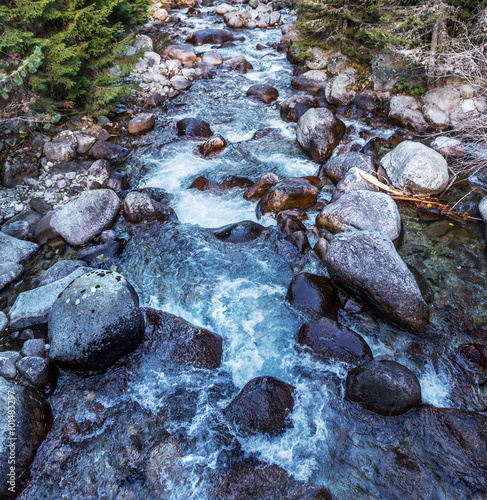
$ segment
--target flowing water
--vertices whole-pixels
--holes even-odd
[[[269,170],[281,177],[314,175],[318,167],[305,156],[295,141],[295,124],[280,121],[278,106],[255,103],[245,97],[246,89],[256,83],[268,83],[279,89],[279,102],[295,93],[289,85],[293,70],[285,55],[269,46],[281,39],[280,29],[238,31],[246,39],[218,51],[225,58],[243,54],[255,68],[245,74],[223,69],[217,70],[213,79],[196,81],[191,89],[169,103],[158,116],[155,129],[147,136],[152,144],[139,146],[128,165],[134,184],[162,188],[173,195],[172,205],[180,222],[130,227],[120,222],[117,232],[129,240],[117,264],[139,293],[141,304],[167,311],[223,336],[223,365],[217,370],[182,369],[165,357],[163,344],[136,351],[120,366],[86,379],[63,372],[51,401],[55,418],[52,432],[40,448],[32,470],[33,479],[22,499],[163,498],[178,500],[215,498],[214,477],[229,465],[236,450],[283,468],[296,479],[327,487],[337,499],[481,499],[487,496],[485,469],[448,429],[434,408],[427,406],[398,417],[380,417],[343,401],[346,366],[319,362],[296,349],[295,332],[308,319],[284,301],[292,276],[303,271],[326,275],[326,271],[315,257],[301,255],[275,231],[275,220],[269,216],[259,222],[269,227],[255,240],[237,245],[216,240],[209,228],[255,218],[255,203],[244,201],[241,188],[219,193],[186,189],[196,177],[229,174],[254,180]],[[342,322],[361,334],[371,347],[375,358],[398,360],[412,370],[420,380],[425,404],[485,412],[485,393],[477,385],[468,383],[453,361],[453,353],[460,344],[485,340],[487,267],[482,231],[475,223],[455,220],[445,233],[435,233],[426,222],[419,221],[415,206],[400,204],[405,233],[399,253],[424,276],[432,288],[431,323],[426,333],[414,337],[367,313],[341,316]],[[227,427],[220,413],[250,378],[269,374],[296,386],[296,406],[290,417],[292,425],[280,436],[243,438]],[[175,122],[186,117],[202,118],[230,144],[219,157],[204,159],[194,153],[199,142],[177,137]],[[374,137],[391,137],[396,129],[372,129],[366,121],[349,121],[348,147],[365,144],[359,131],[370,130]],[[182,16],[181,35],[222,22],[206,7],[199,16]],[[163,441],[170,456],[161,468],[155,467],[149,451]],[[330,198],[331,188],[326,186],[320,196]],[[272,128],[256,139],[255,132]],[[269,48],[256,50],[257,43]],[[212,50],[210,44],[197,49]]]

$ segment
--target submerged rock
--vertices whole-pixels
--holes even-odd
[[[364,408],[385,416],[399,415],[421,404],[421,389],[418,379],[409,369],[394,361],[383,360],[379,361],[374,360],[356,368],[349,372],[346,383],[346,400],[360,403]]]
[[[213,230],[213,234],[220,240],[230,243],[243,243],[254,240],[260,236],[265,227],[259,224],[249,220],[244,221],[232,224]]]
[[[322,162],[331,156],[333,151],[339,143],[345,132],[345,126],[343,122],[335,117],[331,111],[325,108],[312,108],[299,118],[296,130],[297,138],[298,142],[312,160],[316,162]]]
[[[341,289],[362,301],[388,320],[413,331],[422,332],[426,329],[429,321],[429,310],[413,275],[404,262],[397,253],[391,240],[383,234],[376,231],[352,231],[335,235],[332,239],[328,250],[325,256],[325,264],[334,283]]]
[[[294,410],[294,387],[273,377],[256,377],[249,381],[224,411],[225,418],[237,428],[239,432],[245,435],[261,433],[267,433],[273,435],[281,433],[284,429],[288,415]]]
[[[85,372],[102,370],[110,366],[121,357],[135,350],[144,338],[144,319],[139,306],[138,296],[128,281],[120,274],[110,271],[96,271],[81,276],[72,282],[53,304],[48,321],[49,342],[51,346],[50,356],[60,367]]]

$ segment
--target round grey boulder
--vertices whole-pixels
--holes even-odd
[[[48,328],[50,348],[50,356],[60,367],[85,372],[102,370],[109,367],[121,357],[135,350],[143,340],[145,325],[137,294],[126,278],[116,272],[108,271],[96,271],[84,275],[73,281],[53,304],[49,317]]]

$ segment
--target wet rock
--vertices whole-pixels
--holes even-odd
[[[19,294],[12,307],[9,313],[10,317],[10,323],[13,328],[24,328],[35,325],[39,325],[47,323],[49,314],[54,303],[58,297],[73,280],[91,270],[86,267],[80,267],[67,276],[51,283]]]
[[[155,123],[155,116],[151,113],[142,113],[137,115],[129,121],[128,126],[128,130],[130,134],[141,134],[146,132],[152,129]]]
[[[131,191],[125,198],[123,205],[123,211],[124,217],[127,222],[135,223],[148,222],[156,220],[165,221],[177,220],[173,209],[151,198],[147,192]]]
[[[5,416],[0,425],[0,498],[13,498],[22,490],[29,476],[28,469],[35,457],[38,448],[46,436],[51,426],[52,419],[50,407],[33,389],[12,383],[0,378],[0,406],[4,411]],[[9,410],[14,412],[15,428],[9,427],[9,420],[6,415]],[[15,463],[14,474],[10,476],[12,462],[9,461],[13,454]],[[12,496],[12,489],[16,493]]]
[[[85,191],[80,196],[63,207],[55,211],[50,222],[51,227],[71,245],[78,246],[86,244],[103,231],[110,228],[116,219],[120,211],[120,201],[115,193],[108,189],[100,189],[95,191]]]
[[[43,339],[30,339],[25,341],[22,347],[21,352],[22,356],[41,357],[47,357],[46,348],[45,343]]]
[[[456,349],[454,357],[455,362],[471,377],[478,383],[485,384],[487,381],[487,346],[479,344],[463,344]]]
[[[327,161],[323,168],[324,172],[335,184],[343,178],[349,170],[356,168],[373,175],[375,171],[373,160],[371,157],[365,154],[357,152],[347,152],[336,156],[335,156]],[[320,172],[320,176],[323,177],[323,172]]]
[[[340,73],[346,69],[349,64],[349,59],[344,54],[338,53],[334,53],[328,57],[327,64],[327,70],[332,74],[336,74]]]
[[[226,141],[220,134],[216,134],[211,137],[202,145],[198,149],[199,153],[205,158],[224,149],[227,145]]]
[[[212,51],[207,51],[209,52],[204,52],[201,57],[203,62],[207,63],[213,66],[218,66],[222,64],[223,62],[223,57],[219,53]]]
[[[20,264],[25,262],[37,253],[39,246],[35,243],[21,240],[0,232],[0,262],[3,263],[12,262],[10,263]]]
[[[273,87],[269,85],[265,84],[257,84],[250,87],[247,91],[246,95],[250,98],[267,104],[271,103],[276,100],[279,95],[278,91]]]
[[[325,228],[334,233],[346,231],[359,230],[366,230],[377,231],[382,233],[393,241],[397,240],[400,236],[402,224],[400,215],[395,201],[388,194],[361,190],[346,192],[336,201],[324,207],[322,211],[318,216],[316,220],[316,226]]]
[[[196,189],[200,191],[211,191],[216,193],[220,193],[234,189],[243,189],[247,188],[253,184],[249,179],[235,176],[217,173],[216,175],[212,174],[197,177],[187,189]]]
[[[332,112],[324,108],[312,108],[299,118],[296,131],[298,142],[312,160],[316,162],[321,162],[326,160],[332,153],[345,133],[345,125],[334,116]]]
[[[87,153],[94,144],[96,142],[96,138],[89,134],[77,130],[74,134],[76,138],[77,145],[76,150],[78,154],[83,154]]]
[[[389,108],[388,118],[399,125],[405,127],[411,127],[416,131],[422,133],[427,130],[428,126],[419,108],[418,100],[411,96],[393,96],[390,101]]]
[[[462,143],[459,140],[443,136],[435,138],[430,147],[439,153],[446,158],[460,158],[464,156],[464,151]]]
[[[233,40],[233,36],[231,32],[227,30],[221,29],[202,29],[204,30],[199,30],[192,33],[187,37],[186,41],[194,45],[199,46],[205,44],[212,44],[219,45],[225,42]]]
[[[151,344],[162,344],[164,348],[164,359],[172,366],[192,366],[197,368],[216,369],[221,365],[223,340],[221,336],[202,328],[194,326],[183,319],[173,315],[156,309],[146,308],[145,313],[147,319],[146,334]]]
[[[194,118],[186,118],[177,122],[178,136],[197,137],[207,137],[205,138],[211,137],[213,133],[210,128],[210,125],[205,121]]]
[[[429,309],[422,296],[414,277],[404,262],[397,253],[391,240],[383,234],[375,231],[352,231],[335,235],[332,239],[325,257],[325,263],[332,280],[338,287],[369,306],[390,321],[413,331],[420,332],[425,330],[429,321]]]
[[[306,96],[294,96],[284,101],[280,105],[280,115],[282,120],[286,122],[297,122],[301,116],[303,116],[310,108],[319,108],[319,103],[316,97],[312,96],[304,95]]]
[[[379,192],[379,188],[374,185],[363,178],[359,173],[363,171],[355,166],[346,172],[346,173],[341,180],[337,183],[336,188],[333,194],[331,202],[333,203],[342,197],[344,193],[351,191],[366,190],[366,191]]]
[[[452,111],[459,107],[460,103],[460,93],[457,89],[452,86],[447,86],[432,90],[427,92],[421,97],[420,101],[423,106],[430,104],[433,104],[442,110],[447,111]]]
[[[227,27],[231,28],[236,29],[244,27],[244,21],[240,18],[236,12],[229,12],[224,15],[224,20],[227,26]]]
[[[109,367],[121,357],[135,350],[144,338],[144,319],[140,308],[137,294],[128,281],[120,274],[110,271],[96,271],[84,275],[73,281],[64,291],[54,303],[49,315],[48,330],[50,348],[50,356],[60,367],[85,372],[101,370]]]
[[[191,87],[191,82],[188,78],[184,76],[177,75],[172,77],[170,81],[173,88],[177,91],[185,90]]]
[[[302,210],[298,209],[291,209],[289,210],[285,210],[281,212],[277,215],[277,219],[276,219],[278,224],[282,224],[285,220],[290,219],[292,219],[298,221],[303,221],[308,219],[307,213]]]
[[[103,181],[102,187],[105,189],[109,189],[116,192],[122,192],[130,189],[130,184],[126,175],[115,171],[111,173],[109,177]]]
[[[48,160],[56,163],[61,162],[65,162],[73,160],[76,156],[76,148],[71,144],[63,142],[46,142],[44,145],[43,151]]]
[[[86,266],[85,262],[81,260],[61,260],[56,263],[51,267],[44,273],[40,282],[39,283],[39,287],[49,284],[60,279],[64,278],[69,275],[77,269]]]
[[[51,219],[55,211],[51,211],[42,218],[36,226],[35,233],[35,239],[38,244],[41,245],[45,244],[48,241],[54,239],[58,236],[57,232],[51,227]]]
[[[7,316],[1,310],[0,313],[0,335],[3,334],[6,329],[7,329],[9,321],[8,320]]]
[[[23,272],[23,266],[14,262],[4,262],[0,264],[0,292],[4,288],[9,284],[15,281]]]
[[[32,385],[42,393],[48,395],[54,391],[59,372],[57,368],[51,360],[41,357],[28,356],[23,358],[17,362],[17,369],[21,377]]]
[[[417,269],[411,265],[407,264],[408,269],[410,270],[426,303],[430,303],[433,301],[434,295],[433,291],[427,280],[423,277]]]
[[[245,192],[243,196],[247,201],[256,200],[260,199],[265,193],[267,189],[279,182],[278,176],[271,172],[263,174],[258,181]]]
[[[302,231],[306,232],[306,226],[298,219],[291,217],[282,217],[281,213],[282,214],[288,212],[292,211],[285,211],[278,214],[278,227],[281,232],[287,235],[291,234],[297,231]]]
[[[16,363],[20,358],[19,352],[14,351],[5,351],[0,353],[0,376],[5,379],[10,380],[15,378],[17,374]]]
[[[121,146],[104,141],[98,139],[91,148],[88,153],[92,158],[99,159],[104,159],[112,161],[120,162],[124,160],[128,155],[129,151]]]
[[[382,158],[380,165],[385,171],[390,181],[394,187],[401,189],[411,189],[414,193],[427,195],[440,193],[447,187],[449,180],[449,174],[446,160],[438,153],[432,149],[418,142],[404,141],[399,144],[395,149]]]
[[[324,262],[324,258],[328,249],[329,245],[329,242],[324,238],[320,238],[316,243],[313,248],[313,250],[318,257],[322,262]]]
[[[316,92],[327,84],[328,78],[325,71],[311,70],[293,78],[291,81],[291,87],[296,90],[306,91],[311,92]]]
[[[297,248],[300,253],[304,253],[311,248],[307,235],[307,231],[294,231],[286,236],[285,239],[291,243]]]
[[[327,317],[336,320],[338,310],[340,306],[337,291],[330,279],[325,277],[308,273],[302,273],[293,277],[287,292],[286,299],[291,305],[306,314],[313,317]]]
[[[381,108],[382,104],[382,100],[380,96],[376,92],[370,91],[365,91],[358,94],[351,100],[351,104],[355,105],[360,109],[366,112],[376,112]]]
[[[431,127],[435,129],[442,130],[446,129],[449,125],[450,121],[448,113],[440,108],[435,104],[427,104],[422,107],[422,112],[424,117],[426,121]]]
[[[351,75],[342,73],[331,79],[327,84],[325,88],[325,97],[330,104],[341,106],[347,104],[354,94],[353,87],[355,83],[355,78]]]
[[[236,70],[240,73],[244,74],[249,70],[253,69],[253,66],[248,62],[244,56],[236,56],[225,61],[225,64],[229,66],[232,70]]]
[[[120,254],[122,248],[119,242],[112,240],[105,243],[98,245],[88,247],[80,251],[78,255],[78,258],[83,260],[87,265],[95,268],[102,267],[108,267],[106,261],[107,261]]]
[[[305,209],[316,203],[319,189],[306,178],[296,178],[290,177],[279,182],[268,189],[266,191],[256,207],[256,212],[259,217],[269,212],[278,213],[284,210],[296,208]]]
[[[235,426],[239,432],[245,435],[261,433],[267,433],[273,435],[278,434],[283,431],[288,416],[294,409],[294,387],[273,377],[258,377],[249,381],[224,411],[225,418]]]
[[[414,373],[402,365],[394,361],[384,360],[379,361],[375,360],[359,366],[348,373],[346,384],[346,400],[360,403],[364,408],[385,416],[400,415],[421,404],[421,388],[418,380]]]
[[[196,62],[197,57],[195,52],[193,46],[188,44],[181,45],[170,45],[166,47],[162,54],[162,59],[169,59],[176,60],[180,61],[182,65]]]
[[[257,239],[265,228],[261,225],[249,220],[244,221],[224,226],[220,228],[213,230],[213,234],[220,240],[230,243],[243,243]]]
[[[42,218],[40,214],[32,210],[26,210],[9,219],[1,228],[1,232],[19,239],[28,240],[32,241],[35,237],[35,227]]]
[[[327,363],[334,361],[338,361],[350,364],[356,366],[369,361],[373,358],[371,349],[365,341],[360,335],[329,318],[323,318],[315,322],[305,323],[300,329],[297,335],[297,339],[300,345],[308,347],[311,351],[314,357]]]
[[[149,106],[153,107],[160,106],[165,100],[164,96],[158,92],[155,92],[149,96],[146,100],[146,104]]]

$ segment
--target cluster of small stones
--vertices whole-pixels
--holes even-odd
[[[260,3],[259,0],[250,0],[248,4],[245,8],[239,9],[235,6],[224,3],[218,5],[216,9],[216,13],[223,16],[226,25],[230,28],[244,28],[248,29],[265,28],[279,25],[281,21],[280,13],[274,10],[271,2]]]

